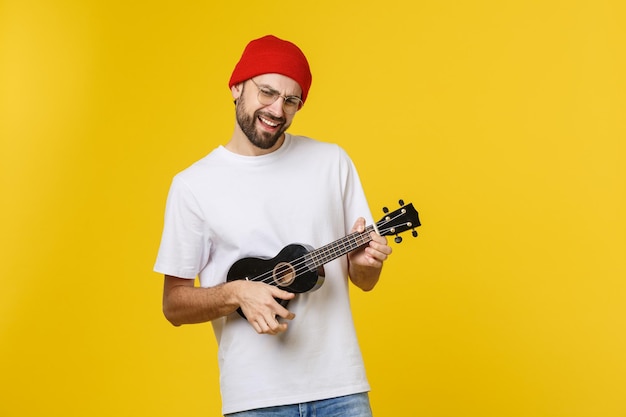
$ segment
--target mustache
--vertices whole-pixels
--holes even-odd
[[[286,123],[286,118],[284,117],[277,117],[269,113],[259,110],[255,112],[255,116],[257,117],[261,116],[264,118],[280,124],[282,124]]]

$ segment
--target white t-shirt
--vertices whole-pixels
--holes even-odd
[[[162,240],[154,270],[160,273],[188,279],[199,277],[201,287],[209,287],[224,282],[231,264],[243,257],[273,257],[288,243],[301,243],[317,248],[346,236],[358,217],[365,217],[369,225],[372,219],[355,167],[345,152],[336,145],[287,134],[282,147],[266,156],[250,157],[235,154],[220,146],[195,164],[175,176],[168,196]],[[297,315],[285,333],[275,336],[257,334],[250,324],[236,313],[212,322],[219,348],[220,382],[224,414],[251,409],[304,402],[368,391],[369,387],[353,324],[349,300],[346,256],[325,264],[325,282],[318,290],[298,295],[287,307]]]

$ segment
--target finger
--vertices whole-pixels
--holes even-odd
[[[258,326],[260,330],[260,333],[266,333],[268,329],[267,322],[262,318],[257,321]]]
[[[363,217],[359,217],[354,224],[351,232],[363,232],[365,229],[365,220]]]
[[[295,314],[291,312],[285,307],[276,301],[275,308],[275,312],[274,316],[277,316],[286,319],[291,320],[295,318]],[[285,291],[275,288],[274,292],[275,298],[280,298],[286,300],[292,300],[297,294]]]
[[[290,300],[294,298],[296,294],[286,291],[274,286],[270,286],[272,290],[271,291],[273,297],[275,298],[279,298],[285,300]]]
[[[287,329],[287,325],[288,324],[279,322],[278,317],[274,316],[267,321],[271,334],[277,334],[282,332],[286,330]]]
[[[367,253],[372,256],[376,257],[377,259],[386,260],[391,253],[392,253],[392,248],[389,246],[383,245],[377,244],[379,245],[371,245],[371,246],[367,248]]]
[[[266,334],[273,335],[277,334],[280,327],[279,323],[274,319],[261,319],[258,323],[261,330],[261,334]]]
[[[279,322],[277,315],[272,314],[259,315],[248,320],[250,324],[258,334],[264,334],[275,335],[279,333],[283,332],[287,330],[287,324]],[[294,315],[285,310],[287,313],[286,315],[288,319],[294,316]],[[280,304],[276,305],[281,308]]]
[[[287,323],[281,323],[275,318],[271,318],[266,320],[265,319],[261,319],[255,323],[255,329],[258,329],[256,333],[262,334],[275,335],[286,331],[287,327]]]
[[[282,319],[292,320],[295,318],[295,314],[285,308],[281,306],[280,307],[277,311],[276,316],[279,317],[284,318]]]
[[[364,262],[364,266],[372,267],[374,268],[378,268],[382,267],[383,261],[385,260],[369,255],[365,257]]]
[[[372,266],[376,265],[383,262],[387,259],[387,255],[383,253],[378,251],[372,250],[369,247],[366,251],[366,260],[369,265]]]
[[[370,234],[370,238],[371,238],[373,242],[385,245],[387,245],[387,239],[386,237],[374,232],[371,232]]]
[[[375,234],[372,234],[372,241],[370,241],[369,246],[370,248],[383,253],[386,255],[388,255],[392,253],[392,247],[387,244],[387,241],[385,237],[379,236]]]
[[[255,321],[250,323],[255,331],[259,334],[262,334],[262,327],[258,321]]]

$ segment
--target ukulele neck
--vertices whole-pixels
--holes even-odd
[[[375,230],[373,225],[368,225],[362,233],[356,232],[348,235],[343,238],[311,251],[307,255],[307,264],[311,270],[313,270],[333,260],[338,258],[363,246],[370,242],[372,239],[370,235]]]

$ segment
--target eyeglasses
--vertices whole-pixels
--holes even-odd
[[[252,79],[249,80],[257,87],[258,91],[258,96],[257,96],[259,103],[266,106],[274,103],[279,97],[283,97],[283,109],[286,114],[294,114],[302,107],[303,103],[299,97],[295,96],[285,96],[281,95],[278,91],[272,89],[265,86],[260,86]]]

